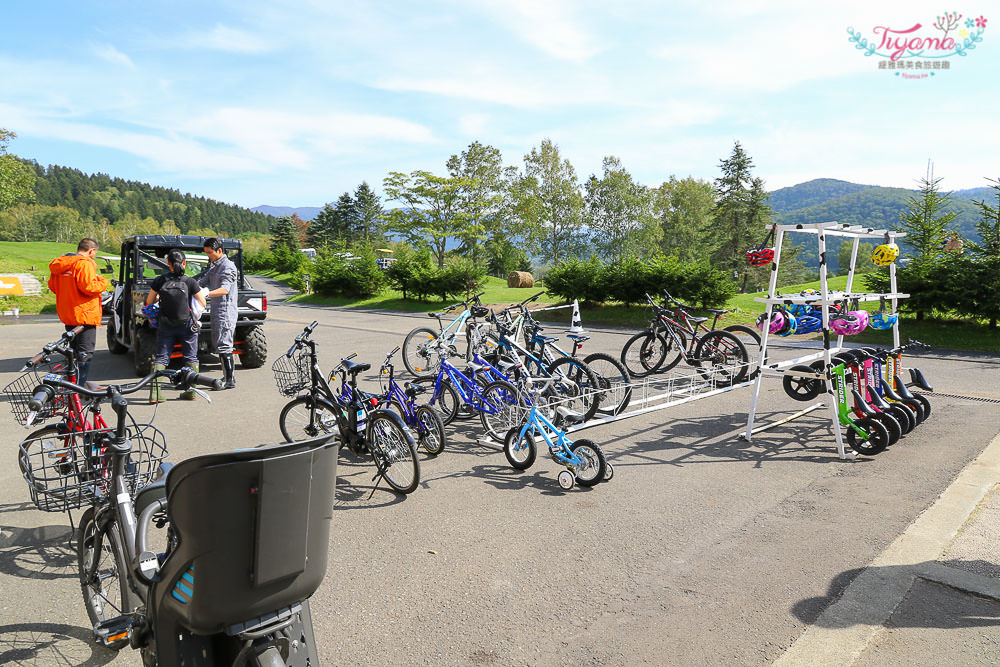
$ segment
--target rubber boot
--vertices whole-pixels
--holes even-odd
[[[232,353],[223,353],[219,355],[221,360],[224,377],[224,384],[223,389],[232,389],[236,387],[235,378],[235,361]]]
[[[164,398],[161,391],[161,386],[162,378],[155,378],[150,385],[150,390],[149,403],[154,404],[164,402]],[[161,364],[153,364],[153,371],[165,370],[167,365]]]
[[[180,394],[179,398],[182,400],[197,400],[197,395],[192,389],[188,389]],[[200,369],[200,365],[197,363],[188,365],[192,370],[197,373]]]
[[[89,375],[90,362],[85,363],[78,363],[78,370],[76,383],[84,387]]]

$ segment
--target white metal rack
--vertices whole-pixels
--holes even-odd
[[[835,398],[828,381],[826,398],[794,414],[772,423],[754,429],[754,423],[761,385],[764,378],[782,377],[788,373],[799,377],[810,377],[827,381],[826,373],[809,373],[790,371],[790,367],[823,359],[826,370],[832,366],[831,357],[843,349],[844,336],[837,336],[835,344],[831,346],[831,332],[829,326],[829,306],[845,300],[864,302],[884,299],[891,302],[892,313],[897,314],[898,300],[910,296],[897,291],[895,262],[889,266],[890,291],[886,294],[856,293],[852,291],[859,244],[862,238],[878,239],[883,243],[895,243],[896,239],[904,237],[902,233],[834,222],[773,226],[775,244],[767,297],[759,297],[754,300],[766,305],[765,321],[769,323],[774,306],[802,304],[820,306],[822,313],[823,350],[781,362],[766,364],[769,329],[766,325],[762,331],[759,362],[760,371],[754,380],[746,430],[740,437],[750,442],[754,434],[781,424],[824,406],[828,406],[839,455],[843,459],[855,458],[856,453],[845,449]],[[817,236],[820,276],[820,289],[817,295],[781,295],[776,292],[779,263],[785,232],[813,234]],[[828,287],[826,236],[849,238],[853,241],[847,282],[844,292],[830,291]],[[898,317],[893,327],[893,347],[899,347]]]

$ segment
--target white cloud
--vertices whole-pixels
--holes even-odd
[[[274,45],[261,36],[220,24],[210,30],[189,33],[180,38],[180,44],[187,48],[212,50],[242,54],[258,54],[273,51]]]
[[[114,65],[122,66],[132,70],[137,69],[133,61],[125,54],[118,50],[114,45],[106,44],[96,44],[92,46],[93,52],[100,58]]]
[[[463,115],[459,119],[459,129],[462,134],[466,136],[475,137],[482,135],[486,130],[490,121],[490,117],[488,114],[476,113]]]
[[[485,3],[484,7],[493,18],[513,32],[523,41],[557,59],[583,63],[601,51],[603,47],[599,39],[573,16],[572,3],[561,0],[498,0]]]

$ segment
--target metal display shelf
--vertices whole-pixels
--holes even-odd
[[[823,344],[823,351],[776,363],[766,364],[769,328],[764,326],[761,336],[759,366],[761,370],[754,379],[746,430],[740,437],[749,442],[755,434],[784,423],[824,406],[828,407],[839,456],[843,459],[853,459],[857,454],[853,451],[845,451],[844,440],[831,384],[826,374],[791,371],[790,367],[822,359],[827,370],[832,367],[832,356],[844,349],[844,336],[836,336],[836,342],[831,344],[831,331],[829,327],[829,309],[825,307],[845,300],[862,302],[883,300],[891,302],[892,315],[898,312],[898,301],[910,295],[897,292],[896,263],[889,264],[890,290],[887,294],[856,293],[852,291],[860,239],[881,239],[883,243],[895,243],[897,239],[905,237],[903,233],[835,222],[771,226],[775,236],[774,258],[772,262],[767,297],[756,297],[755,301],[766,304],[765,321],[769,323],[775,305],[821,305]],[[778,421],[754,428],[754,424],[762,381],[766,378],[784,377],[786,375],[820,378],[826,381],[827,391],[825,399]],[[784,235],[788,232],[816,234],[820,271],[820,290],[814,295],[782,295],[777,292],[777,278]],[[853,241],[846,287],[844,291],[831,291],[828,286],[826,236],[843,237]],[[899,346],[899,318],[892,327],[894,348]]]

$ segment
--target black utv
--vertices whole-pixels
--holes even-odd
[[[122,244],[118,279],[113,281],[114,287],[110,315],[107,325],[107,341],[109,350],[114,354],[123,354],[133,350],[136,375],[147,375],[152,369],[156,332],[150,325],[142,310],[153,279],[157,276],[168,272],[168,264],[164,258],[171,249],[181,249],[187,257],[186,274],[197,276],[207,267],[208,259],[204,252],[204,242],[207,237],[186,235],[144,235],[127,238]],[[238,268],[238,317],[234,337],[234,353],[238,355],[242,366],[248,368],[257,368],[263,366],[267,356],[266,338],[262,328],[267,312],[267,300],[264,292],[253,288],[244,276],[241,241],[234,239],[220,239],[227,254]],[[198,344],[199,354],[211,352],[212,337],[210,312],[206,310],[202,317]]]

